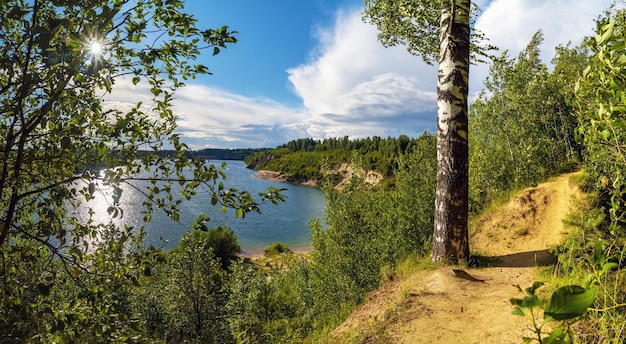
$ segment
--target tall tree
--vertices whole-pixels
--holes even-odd
[[[379,28],[379,40],[386,46],[401,44],[406,44],[410,53],[418,55],[428,64],[438,60],[438,115],[437,154],[438,165],[432,257],[433,262],[444,261],[455,263],[469,260],[469,249],[467,223],[468,215],[468,95],[470,52],[473,48],[470,43],[472,8],[471,0],[419,0],[411,1],[365,0],[365,17]],[[493,47],[477,47],[476,51],[482,56]],[[474,33],[475,38],[483,38],[482,35]]]

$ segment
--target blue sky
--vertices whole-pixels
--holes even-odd
[[[223,1],[187,0],[187,10],[198,18],[200,27],[213,28],[227,25],[237,32],[238,43],[212,57],[209,51],[200,60],[214,74],[193,80],[177,92],[174,111],[179,115],[179,130],[183,139],[192,149],[225,148],[273,147],[301,137],[323,138],[349,136],[353,138],[406,135],[416,137],[426,130],[433,132],[436,128],[436,67],[427,65],[401,47],[385,48],[378,44],[376,27],[361,21],[362,0],[239,0]],[[570,41],[577,45],[584,36],[592,34],[595,19],[611,4],[610,0],[475,0],[483,10],[476,24],[496,46],[514,56],[524,48],[536,30],[543,29],[542,60],[549,63],[553,56],[554,47]],[[142,91],[123,81],[116,83],[114,93],[106,99],[117,106],[127,106],[141,97]],[[472,66],[470,73],[470,93],[475,94],[480,91],[489,66]]]

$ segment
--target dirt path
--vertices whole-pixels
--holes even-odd
[[[550,265],[553,259],[548,252],[548,248],[561,242],[565,232],[562,221],[568,213],[570,201],[581,192],[570,180],[568,174],[546,183],[522,191],[501,208],[477,220],[470,228],[472,253],[487,258],[490,267],[464,270],[482,282],[457,277],[450,266],[421,271],[401,280],[388,283],[370,294],[367,301],[362,305],[339,327],[329,335],[328,343],[480,343],[522,343],[522,337],[531,335],[525,319],[511,314],[512,307],[508,299],[520,296],[515,285],[527,287],[537,280],[541,265]]]

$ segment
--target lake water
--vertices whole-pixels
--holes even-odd
[[[135,227],[143,225],[147,233],[143,243],[168,250],[176,246],[180,238],[201,213],[208,215],[212,219],[206,226],[211,229],[223,224],[233,229],[237,236],[244,254],[258,254],[271,244],[278,241],[283,242],[292,249],[305,249],[310,247],[312,233],[308,226],[310,218],[322,218],[326,201],[322,191],[316,188],[293,184],[274,182],[254,177],[255,170],[246,169],[243,161],[226,161],[227,165],[225,171],[227,178],[224,182],[226,188],[234,188],[247,191],[255,196],[260,192],[265,192],[269,186],[273,186],[288,189],[282,193],[287,196],[286,202],[282,202],[277,205],[270,203],[260,205],[261,213],[249,213],[242,219],[237,219],[233,211],[229,209],[226,215],[222,213],[221,206],[212,206],[209,197],[201,191],[192,201],[181,204],[181,223],[172,222],[163,212],[155,210],[152,221],[147,223],[143,221],[143,208],[142,204],[144,197],[140,192],[126,185],[122,185],[121,206],[124,210],[123,218],[113,220],[118,225],[124,224]],[[100,222],[108,222],[110,218],[107,213],[108,204],[106,195],[111,191],[105,189],[100,193],[96,193],[96,198],[90,201],[89,205],[95,213],[94,217]],[[211,161],[209,162],[219,168],[223,161]],[[86,217],[86,209],[75,215]]]

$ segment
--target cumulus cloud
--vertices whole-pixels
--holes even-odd
[[[592,33],[595,28],[594,21],[612,2],[612,0],[577,1],[565,0],[494,0],[487,6],[477,22],[476,26],[483,31],[490,40],[502,49],[507,49],[513,51],[519,51],[525,47],[532,36],[539,29],[543,30],[546,47],[552,48],[559,44],[565,44],[569,41],[578,44],[583,37]],[[550,62],[554,49],[546,49],[542,54],[546,58],[544,62]]]
[[[384,48],[377,40],[377,28],[361,21],[361,9],[340,10],[330,27],[318,27],[313,32],[317,45],[311,52],[307,61],[286,71],[291,88],[302,100],[301,108],[290,107],[270,99],[245,97],[213,87],[191,84],[177,91],[174,110],[180,116],[179,131],[185,141],[196,149],[211,147],[235,148],[240,147],[273,147],[291,140],[304,137],[320,138],[337,137],[397,136],[401,134],[417,136],[426,130],[436,130],[436,67],[425,64],[418,57],[410,55],[403,47]],[[592,34],[594,26],[593,21],[610,4],[610,0],[587,1],[543,0],[480,0],[479,4],[483,11],[476,25],[501,50],[508,49],[510,56],[516,56],[526,45],[536,30],[543,29],[544,43],[541,48],[543,61],[549,63],[553,56],[555,46],[570,41],[577,45],[584,36]],[[106,99],[120,106],[130,106],[140,99],[150,100],[148,89],[141,84],[133,87],[129,82],[117,83],[115,93]],[[474,93],[481,89],[488,70],[487,66],[472,66],[470,74],[470,92]]]
[[[190,84],[176,91],[173,103],[173,111],[178,117],[178,131],[182,136],[184,141],[194,149],[198,149],[214,147],[227,148],[272,147],[286,142],[296,137],[305,137],[306,133],[296,123],[301,123],[305,118],[304,114],[298,109],[292,109],[270,99],[249,98],[216,88],[195,84]],[[123,111],[128,111],[140,101],[144,102],[142,106],[145,112],[153,105],[152,97],[147,84],[141,83],[134,85],[128,80],[118,80],[114,87],[113,92],[105,97],[105,106],[114,107]]]
[[[288,132],[292,123],[299,123],[304,119],[304,115],[298,110],[289,108],[270,99],[253,99],[214,88],[198,85],[191,85],[181,89],[177,93],[174,108],[180,118],[179,125],[185,136],[195,138],[211,138],[217,142],[221,136],[227,142],[240,144],[245,146],[271,144],[270,139],[277,136],[275,131],[282,128]]]
[[[358,137],[378,135],[380,136],[405,134],[416,135],[434,126],[434,114],[436,110],[436,68],[423,63],[416,57],[411,55],[402,47],[384,48],[377,40],[377,28],[361,21],[361,9],[338,12],[333,28],[316,30],[319,44],[310,61],[287,71],[295,92],[302,98],[306,111],[310,114],[308,134],[319,137],[348,136]]]
[[[490,43],[500,48],[500,52],[508,50],[509,56],[514,57],[527,46],[534,33],[541,29],[544,35],[544,41],[541,47],[541,58],[543,62],[549,65],[554,55],[555,47],[570,42],[575,45],[580,43],[584,37],[592,34],[595,28],[594,20],[614,1],[610,0],[575,0],[494,0],[489,2],[484,1],[479,5],[483,11],[476,24],[477,29],[481,30],[489,38]],[[470,89],[476,91],[482,88],[482,83],[487,75],[488,66],[474,66]]]

